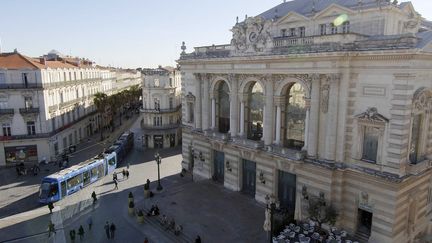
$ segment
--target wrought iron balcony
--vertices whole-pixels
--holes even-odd
[[[173,108],[163,109],[140,109],[141,112],[146,113],[157,113],[155,114],[163,113],[167,113],[176,112],[180,110],[181,109],[181,105],[178,106]]]
[[[40,89],[42,88],[42,84],[38,83],[26,83],[28,84],[22,83],[2,83],[4,84],[0,84],[0,89]]]
[[[4,115],[11,114],[13,115],[14,113],[14,109],[0,109],[0,115]]]
[[[35,113],[39,113],[39,111],[40,111],[38,107],[34,107],[36,108],[20,108],[19,111],[21,114],[28,114]]]
[[[180,127],[180,124],[178,123],[174,124],[170,124],[159,126],[157,126],[145,124],[144,124],[140,127],[145,130],[165,130],[174,129]]]

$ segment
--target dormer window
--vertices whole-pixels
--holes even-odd
[[[286,37],[286,34],[287,30],[286,29],[282,29],[281,31],[281,35],[282,37]]]
[[[330,24],[331,30],[331,34],[337,34],[338,33],[337,26],[332,23]]]
[[[301,37],[305,37],[305,27],[299,27],[298,30],[299,36]]]
[[[296,29],[294,28],[290,28],[289,31],[290,36],[296,36]]]
[[[327,28],[326,24],[320,24],[319,28],[320,26],[320,35],[326,35],[326,32]]]
[[[351,22],[347,21],[343,23],[342,26],[342,31],[345,35],[345,33],[349,33],[350,31],[350,23]]]

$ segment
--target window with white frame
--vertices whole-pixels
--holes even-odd
[[[24,103],[25,101],[24,107],[27,109],[33,108],[33,106],[32,97],[27,97],[29,96],[25,97],[24,98]]]
[[[158,98],[154,98],[154,109],[158,111],[160,111],[160,100]]]
[[[413,107],[411,120],[410,135],[409,144],[408,159],[411,164],[416,164],[421,162],[425,160],[427,151],[428,139],[428,134],[430,123],[430,112],[432,108],[432,92],[425,88],[421,88],[414,93],[413,100]]]
[[[350,23],[349,21],[345,21],[342,25],[342,32],[345,33],[349,33],[350,31]]]
[[[11,133],[11,127],[9,123],[6,123],[2,124],[3,137],[4,136],[12,136]]]
[[[305,37],[305,27],[299,27],[298,30],[300,38],[301,37]]]
[[[384,115],[379,114],[376,108],[372,107],[367,109],[367,111],[356,116],[357,120],[358,127],[357,128],[358,132],[357,151],[355,157],[360,160],[371,163],[381,163],[381,153],[383,142],[385,129],[388,122],[388,119],[383,116]]]
[[[173,109],[174,105],[173,106],[174,101],[173,103],[173,99],[171,96],[169,99],[169,108],[172,109]]]
[[[282,37],[286,37],[287,31],[286,29],[281,29],[281,35]]]
[[[292,36],[296,36],[296,28],[290,28],[289,31],[289,35]]]
[[[35,123],[34,121],[29,121],[26,123],[27,127],[27,134],[30,135],[34,135],[36,134]]]
[[[6,77],[5,73],[0,73],[0,84],[6,83]]]
[[[327,33],[326,34],[327,30],[327,25],[325,24],[321,24],[319,25],[320,31],[320,35],[326,35]]]
[[[337,26],[332,23],[330,25],[331,34],[337,34],[338,33],[338,29]]]

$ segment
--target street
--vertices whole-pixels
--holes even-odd
[[[193,242],[196,236],[200,235],[203,242],[264,242],[265,234],[262,228],[264,217],[264,209],[251,198],[237,192],[229,191],[222,186],[211,181],[192,182],[190,175],[180,178],[181,164],[181,147],[172,148],[158,151],[154,150],[145,150],[141,148],[139,121],[135,122],[129,129],[135,133],[135,147],[122,164],[118,165],[117,172],[121,172],[130,163],[130,177],[126,180],[119,175],[119,188],[115,190],[112,180],[112,176],[107,176],[76,193],[54,204],[53,214],[49,215],[48,207],[37,205],[37,192],[41,176],[35,177],[25,176],[22,181],[2,186],[0,230],[0,242],[71,242],[69,232],[73,229],[78,233],[78,228],[82,225],[85,232],[82,242],[143,242],[146,236],[150,242]],[[149,217],[145,216],[144,224],[139,224],[135,215],[128,215],[128,195],[130,191],[134,194],[135,209],[149,210],[152,205],[157,204],[163,214],[183,227],[182,233],[178,236],[174,235],[172,231],[165,230],[156,216]],[[92,146],[86,145],[71,159],[76,160],[86,153],[90,154],[102,150],[105,144],[100,142]],[[154,155],[157,151],[161,155],[162,161],[160,166],[162,191],[157,192],[157,165],[154,160]],[[107,240],[104,227],[106,221],[116,224],[116,235],[114,239]],[[144,183],[148,178],[151,182],[151,190],[156,194],[152,198],[144,199]],[[47,231],[49,219],[53,222],[57,231],[54,236],[48,237]],[[98,199],[96,204],[92,205],[91,195],[92,191],[96,192]],[[93,226],[90,231],[86,222],[90,216],[93,222]],[[24,189],[18,193],[13,187],[25,185]],[[13,200],[14,193],[19,196],[20,200]],[[9,196],[3,197],[5,190]],[[79,241],[78,234],[75,242]]]

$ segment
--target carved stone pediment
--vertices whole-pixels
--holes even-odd
[[[266,20],[263,18],[258,16],[254,17],[247,18],[244,22],[238,23],[232,28],[233,36],[231,42],[232,50],[232,54],[237,55],[244,55],[250,53],[264,53],[270,51],[273,46],[273,38],[271,34],[271,30],[273,23],[271,20]]]
[[[378,113],[377,108],[374,107],[370,107],[364,112],[355,116],[360,122],[372,124],[377,125],[383,125],[389,121],[387,118],[382,115]]]
[[[187,102],[194,102],[195,101],[195,97],[190,91],[185,97]]]

